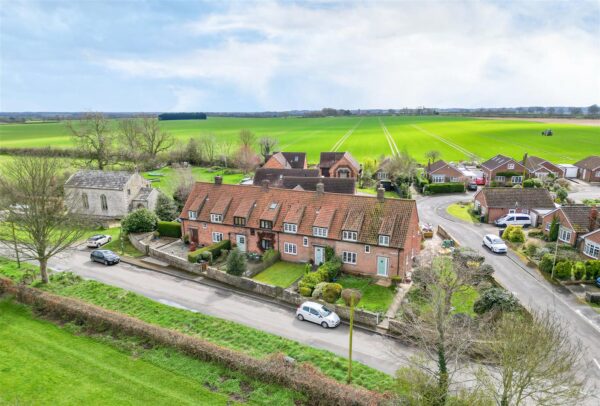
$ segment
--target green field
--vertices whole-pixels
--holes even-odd
[[[212,392],[200,383],[182,374],[162,368],[145,359],[132,356],[91,338],[75,335],[48,322],[33,318],[28,308],[4,300],[0,302],[0,389],[0,404],[7,404],[150,404],[228,404],[229,396]]]
[[[497,120],[436,116],[408,117],[404,116],[362,117],[345,117],[305,118],[236,118],[210,117],[206,120],[165,121],[160,125],[182,141],[205,134],[214,134],[219,139],[236,140],[240,129],[245,128],[252,130],[259,136],[271,136],[277,138],[281,149],[285,151],[307,151],[310,163],[317,163],[320,151],[349,151],[359,160],[389,155],[394,151],[406,148],[418,161],[425,162],[425,151],[435,149],[440,151],[443,159],[450,161],[470,159],[474,156],[481,160],[499,153],[519,158],[526,152],[560,163],[572,163],[600,149],[600,127],[571,124],[552,124],[514,120]],[[0,124],[0,147],[39,147],[43,146],[64,147],[72,146],[68,132],[63,123],[38,123],[34,124]],[[551,127],[555,134],[551,137],[541,137],[540,132]]]

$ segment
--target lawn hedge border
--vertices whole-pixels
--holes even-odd
[[[202,257],[202,253],[206,252],[210,252],[214,260],[219,257],[222,250],[228,250],[231,248],[231,244],[230,240],[223,240],[223,241],[201,248],[189,253],[188,254],[188,261],[192,263],[197,263]]]
[[[239,352],[222,347],[196,337],[192,337],[176,331],[152,325],[137,319],[71,298],[66,298],[22,285],[16,285],[8,279],[0,278],[0,293],[14,296],[18,302],[31,306],[38,312],[46,316],[68,322],[81,324],[94,331],[137,337],[155,344],[175,348],[187,355],[203,361],[214,362],[247,375],[264,381],[277,383],[307,395],[309,404],[320,405],[377,405],[391,400],[391,396],[344,384],[324,375],[309,363],[297,364],[287,360],[283,354],[277,354],[262,359],[258,359]]]
[[[157,229],[160,234],[160,236],[165,237],[180,238],[182,234],[181,229],[181,224],[177,222],[159,221],[158,224]]]
[[[424,186],[424,192],[431,194],[452,193],[465,193],[465,187],[464,183],[435,183],[429,184]]]

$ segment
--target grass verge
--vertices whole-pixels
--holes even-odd
[[[359,303],[356,307],[375,312],[386,312],[392,302],[394,295],[394,289],[391,287],[384,287],[375,284],[375,280],[371,278],[355,276],[343,274],[335,281],[343,286],[343,288],[352,288],[361,291],[362,295],[361,301]],[[338,303],[343,304],[343,300],[341,298]]]
[[[306,264],[280,261],[276,263],[253,277],[252,279],[257,281],[284,288],[288,287],[302,276],[305,272]]]
[[[186,334],[200,337],[210,342],[260,358],[276,353],[283,353],[301,362],[310,362],[327,375],[343,382],[347,375],[347,360],[328,351],[318,349],[281,337],[225,320],[165,305],[129,291],[100,283],[95,281],[64,277],[65,273],[53,275],[56,281],[40,288],[58,295],[77,298],[104,308],[122,313],[156,325],[180,331]],[[384,391],[393,387],[393,377],[358,362],[353,362],[353,383],[368,389]],[[13,261],[0,258],[0,274],[14,279],[17,272],[13,267],[5,265]],[[5,269],[9,270],[6,274]]]
[[[302,395],[275,385],[265,384],[212,363],[204,362],[188,357],[175,350],[166,348],[153,348],[133,339],[121,339],[102,335],[84,336],[79,326],[67,324],[60,328],[49,322],[35,318],[28,307],[2,299],[0,303],[0,348],[12,348],[0,358],[0,370],[7,373],[0,374],[1,400],[8,403],[47,404],[206,404],[223,405],[240,402],[249,402],[257,404],[293,404],[297,400],[302,401]]]
[[[472,203],[467,204],[455,203],[448,206],[446,210],[448,214],[452,215],[452,216],[469,223],[479,223],[479,219],[476,215],[472,214],[472,210],[473,206]]]
[[[479,292],[473,287],[469,286],[455,293],[452,297],[451,302],[453,309],[452,314],[457,314],[461,313],[466,314],[472,317],[476,315],[473,309],[473,305],[479,297]],[[421,289],[417,286],[412,286],[407,293],[406,297],[411,304],[412,305],[418,307],[421,312],[426,312],[430,309],[430,305],[427,300],[423,297]]]

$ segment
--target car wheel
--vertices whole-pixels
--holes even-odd
[[[304,320],[304,316],[303,318],[302,314],[298,314],[297,317],[297,318],[299,321],[303,321]]]
[[[322,327],[326,329],[329,327],[327,323],[326,323],[324,320],[321,324]]]
[[[105,259],[103,263],[105,263],[103,264],[107,266],[108,265],[108,261],[106,260]]]
[[[111,242],[112,241],[112,237],[110,235],[108,238],[108,242]]]

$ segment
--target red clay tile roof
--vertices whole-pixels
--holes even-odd
[[[260,216],[259,220],[265,220],[269,221],[274,222],[276,221],[282,204],[276,201],[271,201],[266,204],[264,209]]]
[[[283,152],[281,153],[287,161],[290,167],[296,169],[303,169],[306,161],[306,153],[302,152]]]
[[[280,185],[276,186],[288,189],[294,189],[300,186],[301,190],[316,191],[316,187],[319,182],[323,183],[325,192],[335,193],[354,194],[355,192],[355,184],[356,182],[354,178],[337,178],[315,177],[306,177],[284,176]]]
[[[250,199],[242,199],[239,204],[233,215],[235,217],[239,217],[247,219],[250,215],[254,206],[256,201],[254,199],[248,198]]]
[[[600,156],[590,156],[586,158],[575,163],[574,165],[581,168],[589,170],[596,170],[594,169],[600,168]]]
[[[598,218],[596,217],[596,221],[592,221],[592,212],[593,208],[589,206],[581,204],[577,204],[573,205],[566,205],[559,208],[567,218],[577,233],[586,233],[592,231],[596,226]],[[592,226],[592,229],[589,227]]]
[[[426,167],[428,173],[431,173],[443,167],[448,165],[446,162],[442,160],[435,161],[437,162],[432,163]]]
[[[512,161],[517,162],[512,158],[499,154],[481,164],[481,166],[490,170],[492,170],[508,162]]]
[[[321,152],[320,156],[320,160],[319,167],[322,168],[331,168],[334,164],[340,160],[345,157],[355,168],[358,171],[360,168],[360,166],[353,156],[347,152]]]
[[[257,186],[261,186],[263,180],[269,180],[270,184],[276,186],[281,184],[283,177],[287,176],[302,177],[319,177],[319,169],[292,169],[260,168],[256,170],[253,181],[253,184]]]
[[[289,207],[285,216],[283,220],[284,223],[298,224],[301,220],[305,210],[305,206],[297,203],[292,203]]]
[[[220,196],[219,198],[211,210],[211,214],[218,214],[225,215],[230,204],[232,199],[231,196]]]
[[[359,232],[363,223],[364,216],[364,212],[356,209],[352,209],[348,211],[346,218],[342,227],[342,231],[346,230],[347,231],[352,231]]]
[[[206,198],[206,194],[200,194],[195,196],[194,195],[194,200],[190,201],[189,197],[186,204],[186,207],[189,202],[188,210],[199,212],[200,212],[205,202]]]
[[[512,208],[516,207],[527,208],[546,208],[553,209],[555,206],[551,196],[547,189],[539,188],[529,188],[485,187],[476,194],[483,193],[488,208]]]
[[[210,222],[210,211],[221,195],[232,196],[230,208],[223,219],[223,224],[233,226],[233,217],[242,203],[246,204],[250,200],[256,200],[256,206],[247,219],[246,227],[258,229],[260,218],[267,220],[273,218],[273,231],[283,231],[283,221],[294,204],[306,207],[296,233],[302,235],[312,235],[313,224],[321,224],[321,221],[327,222],[326,213],[330,213],[328,239],[341,240],[343,226],[349,213],[363,213],[363,220],[358,233],[358,243],[377,245],[382,222],[389,224],[388,218],[395,218],[390,240],[390,247],[402,248],[405,244],[412,215],[416,214],[417,208],[414,200],[396,199],[389,199],[379,202],[376,197],[326,193],[318,194],[314,192],[272,188],[265,191],[262,187],[254,186],[230,185],[197,182],[194,187],[182,212],[181,217],[188,220],[188,211],[198,196],[208,196],[209,198],[197,217],[198,222]],[[275,214],[267,218],[265,212],[273,214],[274,210],[268,210],[269,205],[277,201],[280,215]],[[317,210],[322,214],[317,222]]]

